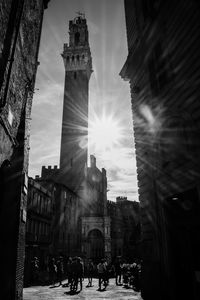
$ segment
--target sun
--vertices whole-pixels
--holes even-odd
[[[118,144],[119,144],[121,136],[121,129],[117,121],[112,118],[114,117],[110,116],[110,117],[103,116],[100,118],[96,117],[94,121],[89,122],[88,136],[90,145],[94,147],[96,150],[105,151],[110,151]]]

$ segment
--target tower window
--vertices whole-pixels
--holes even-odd
[[[78,62],[79,60],[79,55],[76,56],[77,60]]]
[[[74,79],[78,78],[77,77],[77,73],[75,71],[74,73]]]
[[[77,46],[79,44],[80,40],[80,34],[81,33],[77,32],[75,34],[75,45]]]
[[[72,61],[74,61],[74,54],[72,57]]]
[[[83,60],[85,57],[83,53],[82,58]]]
[[[67,58],[67,62],[69,62],[70,57],[68,55]]]

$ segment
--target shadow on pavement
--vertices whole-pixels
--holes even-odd
[[[106,291],[105,287],[104,289],[97,289],[97,291],[102,292]]]
[[[72,295],[79,294],[81,292],[79,291],[70,291],[63,293],[66,295]]]

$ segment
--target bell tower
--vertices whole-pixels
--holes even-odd
[[[65,82],[63,108],[62,129],[61,142],[60,165],[60,170],[61,182],[66,185],[74,191],[79,189],[81,182],[84,178],[84,173],[86,169],[87,165],[88,139],[88,93],[89,81],[92,71],[92,61],[89,43],[89,38],[87,24],[84,14],[78,13],[78,16],[73,20],[69,21],[69,45],[64,43],[64,49],[62,55],[64,61],[65,71]]]

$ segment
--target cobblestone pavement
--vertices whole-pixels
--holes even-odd
[[[67,287],[57,286],[53,288],[49,286],[36,286],[24,288],[23,295],[23,300],[69,300],[67,299],[76,300],[101,300],[105,299],[126,300],[142,300],[140,293],[136,292],[132,289],[127,289],[122,286],[116,286],[114,280],[115,279],[110,279],[109,287],[108,285],[105,291],[98,291],[98,280],[93,278],[93,287],[86,288],[88,280],[86,278],[83,282],[83,290],[73,295],[69,293],[69,288]],[[62,282],[65,283],[65,281]]]

